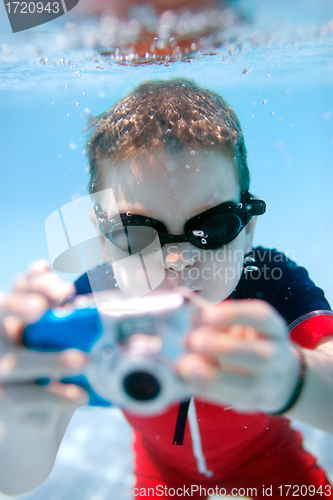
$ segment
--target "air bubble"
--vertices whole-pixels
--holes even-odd
[[[2,46],[2,50],[4,54],[10,54],[12,50],[12,47],[8,44],[3,44]]]
[[[263,101],[263,104],[267,104],[267,100],[265,98]]]
[[[246,74],[252,71],[252,67],[248,67],[244,68],[244,69],[241,74],[242,75]]]
[[[191,155],[195,155],[196,151],[195,153],[195,150],[191,150],[190,153]]]
[[[202,238],[201,241],[202,244],[207,244],[207,240],[204,238]]]
[[[112,359],[112,358],[114,354],[113,349],[109,347],[105,347],[102,351],[102,353],[101,354],[103,359],[108,360]]]
[[[177,168],[177,163],[175,161],[171,160],[169,160],[168,162],[167,160],[166,167],[169,172],[174,172]]]

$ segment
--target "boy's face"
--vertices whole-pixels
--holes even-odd
[[[120,166],[114,167],[108,159],[103,161],[105,176],[105,187],[112,188],[114,199],[105,195],[101,202],[102,209],[108,212],[109,219],[116,214],[129,212],[153,218],[163,222],[170,234],[177,235],[184,233],[184,226],[187,220],[208,209],[227,201],[240,202],[240,189],[236,174],[235,160],[222,152],[203,152],[185,151],[175,154],[164,151],[158,151],[123,162]],[[250,222],[246,228],[230,243],[216,250],[207,250],[198,248],[188,242],[167,244],[162,247],[163,259],[159,259],[155,254],[146,255],[144,259],[150,259],[148,267],[161,275],[162,266],[164,279],[157,289],[172,289],[177,286],[185,286],[193,290],[206,299],[217,303],[228,297],[237,285],[242,273],[244,254],[252,249],[252,236],[254,223]],[[114,267],[117,280],[121,289],[129,292],[138,288],[138,273],[125,267],[120,259]],[[109,241],[104,239],[104,255],[107,262],[118,260]]]

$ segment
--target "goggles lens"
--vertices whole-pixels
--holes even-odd
[[[196,239],[191,241],[193,244],[202,248],[218,248],[228,243],[237,237],[243,226],[242,221],[238,215],[230,213],[225,214],[221,214],[213,216],[202,224],[200,231],[193,231],[193,234]]]
[[[105,236],[117,247],[122,250],[127,252],[131,255],[140,252],[144,252],[147,248],[147,252],[156,251],[160,246],[158,238],[158,232],[153,228],[148,226],[130,225],[124,224],[120,221],[113,226]],[[151,245],[157,238],[157,244],[154,250],[150,249]]]

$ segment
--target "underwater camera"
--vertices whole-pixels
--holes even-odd
[[[74,383],[83,387],[88,391],[90,398],[89,404],[104,406],[114,404],[136,414],[153,414],[161,411],[174,402],[191,398],[191,394],[174,370],[175,361],[185,352],[185,340],[188,333],[200,323],[200,308],[190,297],[177,292],[156,292],[144,297],[133,299],[124,299],[118,291],[98,292],[98,310],[93,295],[79,297],[70,308],[49,311],[36,323],[27,327],[23,335],[23,343],[28,348],[41,351],[58,351],[70,348],[77,348],[89,354],[89,360],[84,372],[79,376],[61,379],[62,382]]]

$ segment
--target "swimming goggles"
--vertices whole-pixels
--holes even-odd
[[[135,214],[129,212],[118,214],[111,219],[107,219],[107,214],[97,203],[94,207],[100,232],[117,247],[132,254],[139,253],[151,253],[159,250],[162,246],[167,244],[189,242],[201,249],[217,249],[234,240],[251,219],[252,217],[264,214],[267,206],[263,200],[253,199],[247,190],[241,194],[241,202],[237,204],[229,201],[220,204],[197,215],[187,221],[184,227],[184,234],[178,235],[169,234],[165,224],[153,218]]]

